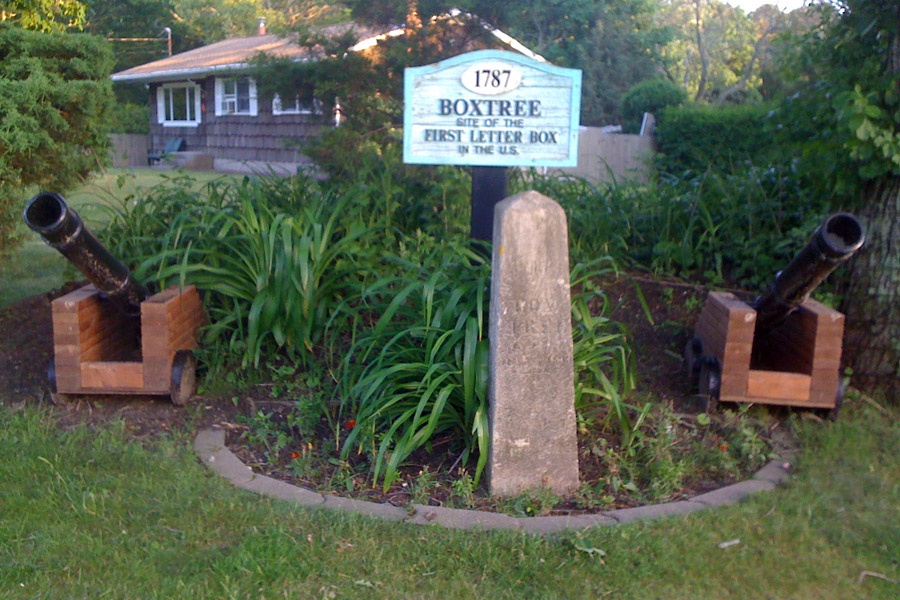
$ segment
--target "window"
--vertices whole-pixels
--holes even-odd
[[[200,85],[188,82],[181,83],[165,84],[157,88],[157,104],[158,122],[165,126],[197,126],[201,121],[201,102]]]
[[[242,115],[257,116],[257,107],[256,84],[250,77],[237,77],[235,78],[216,78],[216,116],[233,115]]]
[[[279,95],[275,93],[272,103],[272,107],[273,115],[309,115],[313,114],[318,115],[322,115],[322,104],[320,100],[315,99],[310,103],[303,104],[299,97],[295,97],[291,103],[284,105]]]

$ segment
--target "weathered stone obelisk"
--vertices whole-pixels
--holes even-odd
[[[493,266],[490,317],[490,377],[489,388],[491,441],[488,465],[489,488],[491,496],[512,496],[530,489],[546,487],[561,495],[574,491],[579,484],[577,452],[567,226],[564,211],[557,203],[534,190],[504,200],[496,205],[493,240]]]

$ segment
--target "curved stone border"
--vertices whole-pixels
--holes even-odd
[[[583,529],[600,525],[611,525],[674,515],[681,515],[711,507],[732,505],[757,492],[771,490],[790,476],[791,463],[784,460],[772,460],[750,479],[682,501],[600,512],[588,515],[529,517],[515,517],[497,513],[413,504],[401,507],[322,494],[263,475],[255,474],[225,446],[225,434],[224,430],[202,429],[194,440],[195,452],[204,464],[239,488],[305,506],[350,511],[391,521],[412,523],[422,525],[437,525],[458,529],[509,529],[541,534],[549,534],[571,529]]]

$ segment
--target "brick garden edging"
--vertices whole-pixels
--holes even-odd
[[[531,517],[515,517],[497,513],[413,504],[407,507],[401,507],[322,494],[263,475],[255,474],[225,446],[225,431],[207,428],[200,431],[194,440],[194,449],[201,462],[239,488],[304,506],[348,511],[392,521],[424,525],[437,525],[457,529],[505,529],[518,530],[539,534],[549,534],[571,529],[583,529],[600,525],[612,525],[675,515],[682,515],[712,507],[732,505],[757,492],[772,490],[790,476],[791,463],[782,459],[770,461],[750,479],[681,501],[624,509],[605,511],[587,515]]]

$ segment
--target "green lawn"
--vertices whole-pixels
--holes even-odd
[[[25,244],[10,256],[3,258],[0,264],[0,307],[6,306],[30,296],[43,293],[59,287],[66,281],[83,278],[59,253],[46,245],[37,234],[29,231],[23,222],[21,226],[24,233]],[[177,171],[163,171],[151,169],[110,169],[94,176],[92,181],[65,195],[68,204],[80,214],[89,228],[97,232],[102,226],[102,214],[94,206],[124,198],[140,189],[149,188],[181,173]],[[204,172],[190,172],[190,176],[201,186],[215,179],[227,176],[218,173]],[[22,208],[32,194],[23,191]]]
[[[798,425],[803,447],[793,482],[773,492],[759,494],[743,504],[655,522],[609,527],[545,538],[514,532],[465,532],[383,522],[350,514],[295,507],[236,490],[203,467],[192,454],[188,432],[143,445],[129,440],[122,426],[60,432],[49,412],[13,406],[0,406],[0,597],[7,598],[480,598],[897,598],[900,593],[900,431],[896,411],[887,414],[860,400],[851,401],[841,420],[834,424],[802,420]],[[597,548],[607,553],[602,559],[586,550]],[[723,549],[719,543],[737,539],[741,541]]]

